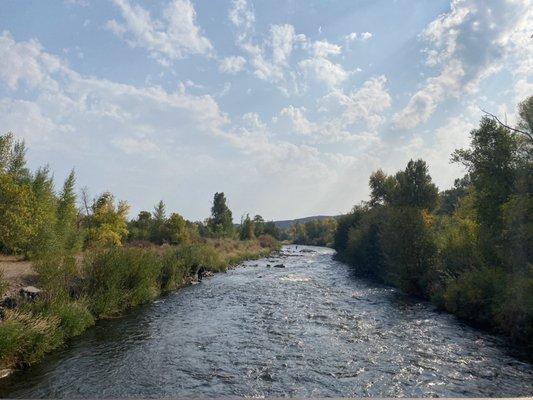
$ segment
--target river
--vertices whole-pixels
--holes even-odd
[[[47,356],[43,362],[0,381],[0,397],[91,397],[250,396],[378,396],[382,397],[403,396],[520,396],[533,394],[533,367],[513,354],[513,349],[506,346],[504,339],[469,327],[447,314],[438,312],[431,304],[403,296],[394,289],[356,278],[352,275],[348,266],[333,260],[333,251],[325,248],[288,246],[274,259],[246,262],[237,268],[190,286],[150,304],[131,311],[119,318],[100,322],[65,348]],[[274,268],[282,262],[287,268]]]

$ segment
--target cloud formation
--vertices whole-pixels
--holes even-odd
[[[428,45],[424,50],[426,57],[426,65],[440,70],[435,76],[428,78],[422,86],[410,99],[404,109],[394,115],[394,121],[397,127],[405,129],[413,128],[428,120],[441,102],[449,98],[460,96],[464,92],[472,94],[477,90],[479,82],[498,71],[505,56],[516,44],[517,39],[513,34],[528,16],[528,1],[472,0],[452,0],[451,10],[432,21],[422,33],[421,37]]]
[[[123,18],[121,22],[112,19],[107,22],[107,28],[117,36],[125,41],[129,46],[143,48],[147,50],[151,56],[163,65],[167,65],[172,61],[196,54],[207,55],[212,51],[213,47],[209,39],[203,36],[201,30],[196,24],[196,13],[190,0],[171,0],[162,11],[161,19],[153,19],[148,11],[139,5],[133,4],[128,0],[113,0],[114,4],[118,7]]]

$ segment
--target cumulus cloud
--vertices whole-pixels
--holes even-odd
[[[93,135],[92,128],[101,135],[113,138],[137,135],[137,139],[152,135],[164,138],[165,133],[172,132],[175,137],[177,125],[184,128],[183,134],[190,134],[186,130],[192,127],[198,132],[208,132],[218,129],[227,122],[227,118],[219,109],[214,99],[210,95],[197,96],[186,93],[184,85],[174,92],[168,92],[158,86],[140,87],[84,76],[71,69],[57,57],[46,52],[37,41],[17,42],[7,31],[0,38],[0,52],[3,60],[15,60],[15,69],[12,64],[0,62],[0,80],[12,91],[26,87],[34,90],[36,94],[34,98],[16,104],[30,116],[25,123],[19,119],[19,126],[39,133],[43,127],[48,127],[46,131],[66,132],[84,127],[77,132],[78,139],[83,140],[84,135]],[[3,98],[2,109],[5,114],[11,113],[11,120],[21,113],[13,113],[13,103]]]
[[[315,57],[320,57],[324,58],[333,55],[337,55],[341,53],[342,47],[324,40],[325,41],[316,41],[308,46]]]
[[[246,0],[233,0],[228,16],[233,25],[239,28],[244,32],[246,32],[252,29],[255,22],[255,15],[251,7]]]
[[[359,33],[353,32],[345,36],[345,40],[348,42],[352,42],[356,41],[365,42],[369,40],[369,39],[373,37],[373,34],[369,32],[365,32]]]
[[[339,64],[334,63],[326,58],[320,57],[315,57],[317,58],[306,59],[299,62],[298,65],[305,74],[330,87],[334,87],[339,85],[345,81],[349,76],[350,73],[347,71]]]
[[[394,116],[394,121],[397,127],[406,129],[415,127],[429,119],[441,102],[451,97],[458,97],[462,92],[473,93],[478,89],[479,82],[498,71],[505,55],[516,46],[516,35],[513,35],[518,26],[523,26],[528,14],[528,2],[515,0],[502,1],[490,0],[476,1],[452,0],[450,11],[441,15],[429,24],[420,36],[429,46],[424,49],[427,65],[439,69],[438,74],[427,79],[423,85],[411,98],[405,108]]]
[[[276,122],[282,124],[286,123],[287,128],[298,134],[308,135],[317,129],[317,126],[309,121],[305,115],[307,110],[303,107],[295,107],[292,105],[288,105],[290,106],[284,108],[279,112],[279,116],[276,118]]]
[[[231,56],[225,58],[220,61],[219,66],[219,71],[225,73],[231,74],[235,74],[243,70],[246,63],[246,59],[240,56]]]
[[[127,42],[129,46],[143,48],[147,50],[152,58],[165,65],[175,60],[180,59],[192,54],[209,54],[213,48],[211,42],[202,33],[200,29],[196,24],[196,13],[193,6],[189,0],[171,0],[163,10],[161,19],[153,19],[148,11],[141,6],[133,4],[128,0],[113,0],[115,4],[120,10],[123,20],[120,22],[113,19],[107,22],[107,28],[117,36]]]

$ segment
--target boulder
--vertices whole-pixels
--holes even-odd
[[[273,268],[285,268],[285,265],[283,264],[277,264],[273,266],[275,267]]]
[[[42,291],[42,290],[33,286],[27,286],[20,289],[20,293],[22,297],[29,300],[33,300],[37,298],[41,295]]]

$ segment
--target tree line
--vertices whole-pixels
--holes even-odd
[[[26,167],[26,149],[23,141],[17,141],[10,133],[0,136],[0,253],[20,255],[30,260],[38,277],[37,284],[42,291],[36,299],[31,300],[11,292],[8,298],[3,298],[10,286],[0,273],[0,369],[25,366],[40,361],[46,353],[64,344],[68,339],[81,333],[97,320],[117,314],[128,308],[151,301],[160,295],[179,288],[194,279],[200,271],[222,271],[244,260],[266,256],[281,247],[273,236],[277,232],[274,225],[257,215],[253,222],[235,225],[224,193],[215,193],[210,217],[202,222],[188,221],[177,213],[167,213],[165,204],[160,200],[152,212],[141,211],[136,218],[128,219],[129,205],[106,191],[92,200],[86,189],[82,190],[79,207],[75,187],[76,181],[74,171],[70,173],[59,191],[55,191],[52,174],[47,166],[32,172]]]
[[[465,176],[456,180],[453,188],[439,192],[429,175],[427,164],[422,160],[410,160],[405,169],[389,175],[379,169],[369,177],[370,199],[354,207],[351,212],[339,218],[333,244],[339,258],[353,265],[356,272],[395,286],[407,293],[430,299],[438,306],[474,323],[500,331],[529,346],[533,344],[533,270],[531,253],[533,248],[532,201],[533,176],[532,171],[533,96],[518,105],[518,129],[511,129],[491,116],[483,116],[478,127],[470,132],[470,148],[456,150],[451,156],[451,161],[463,165],[467,171]]]
[[[31,259],[38,259],[47,253],[65,251],[78,251],[94,248],[120,246],[127,243],[134,244],[149,243],[159,245],[166,244],[177,245],[199,241],[204,238],[228,238],[244,240],[254,240],[266,234],[277,239],[283,236],[272,220],[267,222],[258,214],[252,219],[247,215],[241,219],[241,225],[235,225],[224,192],[215,193],[210,216],[204,222],[187,220],[175,212],[168,214],[164,202],[160,201],[152,211],[141,211],[136,218],[128,220],[129,204],[123,200],[118,201],[112,193],[105,192],[91,200],[86,187],[81,192],[81,207],[78,207],[75,189],[76,180],[74,170],[69,174],[60,191],[56,193],[51,172],[48,167],[42,167],[33,173],[26,167],[26,148],[23,141],[17,141],[11,133],[0,136],[0,222],[0,252],[7,254],[21,254]]]

